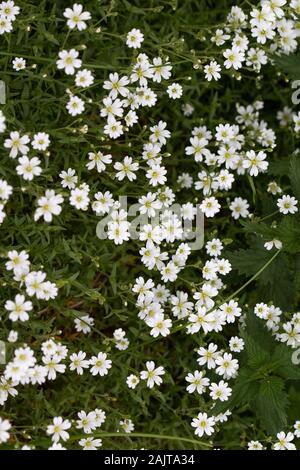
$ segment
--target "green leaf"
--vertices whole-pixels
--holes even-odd
[[[247,368],[243,368],[240,372],[234,383],[232,387],[232,394],[229,400],[224,402],[217,402],[213,409],[213,414],[216,415],[227,410],[233,411],[232,410],[251,403],[256,396],[259,388],[259,382],[252,380],[251,376],[254,372],[252,370]]]
[[[292,357],[294,350],[293,350],[284,344],[280,344],[282,345],[277,346],[274,353],[273,360],[275,365],[274,370],[277,374],[286,379],[293,380],[300,380],[300,364],[293,364]]]
[[[295,155],[293,155],[290,160],[290,167],[289,176],[291,183],[293,192],[295,196],[299,201],[300,199],[300,158]]]
[[[299,54],[295,54],[285,55],[285,54],[280,56],[276,55],[273,55],[272,58],[277,66],[292,79],[296,79],[295,80],[299,79],[300,73],[300,56]]]
[[[256,413],[260,420],[262,425],[269,434],[274,435],[285,428],[287,421],[286,409],[288,404],[288,397],[284,389],[284,382],[280,377],[272,376],[263,380],[260,384],[257,397],[255,401]]]
[[[251,368],[256,369],[270,362],[271,357],[270,352],[265,349],[263,343],[259,342],[257,338],[253,337],[244,332],[242,336],[245,342],[245,352],[247,356],[247,363]]]

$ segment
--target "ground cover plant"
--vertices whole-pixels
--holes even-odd
[[[299,0],[228,1],[192,0],[91,0],[74,4],[69,1],[15,1],[0,2],[0,234],[0,322],[0,449],[114,449],[293,450],[300,446],[300,229],[299,220],[300,172],[299,140],[300,116]]]

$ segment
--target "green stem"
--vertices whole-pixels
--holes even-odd
[[[267,219],[272,217],[278,213],[279,213],[279,210],[277,210],[268,215],[264,217],[259,219],[259,222],[261,222],[265,220],[267,220]]]
[[[264,265],[261,269],[254,274],[250,279],[232,294],[224,300],[226,302],[230,300],[240,293],[243,290],[251,283],[258,278],[263,271],[270,265],[279,254],[281,251],[282,250],[278,250]]]
[[[163,440],[178,441],[185,442],[196,445],[211,448],[212,444],[205,442],[200,441],[193,439],[178,436],[166,435],[155,434],[135,432],[133,433],[109,432],[101,432],[103,433],[97,433],[93,434],[94,438],[116,437],[139,438],[139,437],[143,438]],[[82,435],[78,435],[70,437],[70,441],[77,440],[86,437]]]

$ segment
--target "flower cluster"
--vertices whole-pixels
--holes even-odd
[[[300,135],[300,115],[287,105],[267,118],[270,96],[236,93],[245,70],[259,82],[265,65],[273,66],[274,57],[289,56],[298,48],[300,1],[263,0],[254,8],[232,7],[223,26],[210,27],[209,46],[205,52],[205,63],[193,61],[198,53],[184,48],[184,38],[160,46],[154,42],[148,50],[149,30],[130,26],[121,36],[101,25],[114,15],[114,1],[101,20],[78,2],[60,11],[59,23],[64,33],[58,39],[43,27],[38,32],[49,40],[49,58],[25,54],[8,51],[4,71],[18,83],[30,79],[50,102],[60,102],[42,111],[50,118],[48,124],[28,115],[26,88],[13,112],[10,105],[0,111],[0,131],[5,162],[0,177],[0,223],[5,237],[0,256],[4,259],[0,285],[4,298],[1,312],[9,354],[0,374],[0,403],[4,411],[0,421],[0,444],[28,449],[35,448],[41,426],[32,426],[33,441],[27,446],[25,433],[16,444],[13,438],[18,415],[9,418],[10,403],[16,396],[25,400],[37,391],[43,414],[51,415],[42,425],[50,450],[65,450],[65,445],[95,451],[107,443],[100,438],[103,424],[112,438],[134,438],[135,428],[143,430],[136,407],[148,418],[153,396],[160,407],[158,415],[164,416],[176,402],[185,403],[176,416],[179,432],[189,433],[191,439],[228,435],[232,430],[248,450],[263,450],[267,441],[274,450],[294,450],[300,435],[300,422],[283,421],[260,428],[233,420],[240,402],[235,390],[253,382],[261,388],[276,366],[258,368],[253,372],[259,340],[248,332],[249,322],[259,322],[259,331],[290,355],[300,347],[300,314],[294,303],[285,308],[267,293],[255,285],[249,296],[247,290],[274,261],[282,261],[273,269],[279,279],[291,254],[293,266],[298,263],[299,159],[297,151],[291,152],[294,164],[287,173],[279,154],[285,151],[282,134],[293,131],[293,143]],[[201,84],[206,93],[215,86],[217,99],[224,74],[229,81],[224,101],[228,110],[209,100],[207,116],[203,119],[197,101],[199,88],[191,76],[202,66],[204,74]],[[0,33],[6,40],[21,9],[12,1],[0,2]],[[116,39],[125,55],[108,64],[93,60],[93,50],[99,43],[106,54]],[[59,405],[55,398],[64,387],[74,395],[68,404],[64,397]],[[281,394],[285,385],[278,372],[274,381]],[[183,62],[188,72],[176,75]],[[92,37],[95,44],[90,48],[85,43]],[[31,26],[25,27],[21,34],[31,32]],[[53,389],[54,400],[48,406],[48,401]],[[243,285],[239,275],[248,275]],[[57,89],[58,98],[48,94]],[[230,246],[241,249],[233,254]],[[248,253],[243,244],[252,245]]]

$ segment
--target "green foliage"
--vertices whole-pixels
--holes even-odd
[[[48,132],[52,142],[49,153],[42,153],[43,172],[39,178],[25,182],[16,173],[14,163],[1,143],[0,177],[8,180],[15,190],[5,208],[7,216],[1,228],[0,250],[1,262],[0,285],[0,340],[5,340],[13,326],[4,307],[5,301],[19,293],[19,285],[4,268],[8,249],[27,250],[34,270],[43,269],[59,289],[59,297],[46,303],[35,299],[33,312],[28,322],[16,326],[19,332],[18,342],[7,346],[7,358],[12,358],[15,347],[26,344],[39,348],[42,342],[53,337],[70,348],[70,352],[82,350],[89,356],[105,349],[114,363],[109,376],[93,378],[87,371],[82,378],[68,370],[52,383],[38,387],[28,386],[1,408],[0,417],[11,419],[16,426],[12,440],[2,447],[19,448],[30,441],[43,450],[50,445],[45,429],[55,415],[74,420],[78,411],[102,408],[107,414],[106,431],[117,430],[120,419],[133,418],[137,431],[153,434],[157,438],[109,436],[102,440],[106,449],[170,449],[201,448],[201,440],[196,437],[189,423],[201,411],[216,414],[230,409],[234,415],[220,427],[217,436],[218,447],[226,449],[245,447],[252,438],[266,440],[291,426],[299,418],[300,400],[300,368],[291,362],[291,349],[277,341],[253,313],[256,302],[272,302],[288,313],[300,310],[300,215],[279,216],[275,197],[266,192],[271,179],[276,180],[285,193],[300,199],[300,159],[297,153],[297,137],[291,127],[279,128],[276,112],[291,104],[291,84],[282,78],[298,79],[300,75],[300,55],[273,56],[274,63],[264,66],[259,76],[247,67],[240,73],[222,68],[222,81],[207,83],[202,68],[212,57],[223,63],[222,50],[209,40],[218,26],[225,28],[227,15],[233,2],[209,0],[89,0],[80,3],[93,14],[93,23],[84,32],[68,32],[62,12],[73,3],[68,0],[31,2],[19,0],[23,16],[12,34],[0,36],[0,79],[6,81],[7,103],[2,108],[7,118],[7,127],[31,135],[40,131]],[[257,178],[238,177],[230,191],[216,193],[222,209],[216,218],[205,220],[205,241],[219,236],[225,247],[223,256],[231,261],[233,270],[225,280],[224,297],[240,289],[239,301],[243,311],[248,310],[245,328],[239,329],[238,323],[227,325],[224,333],[186,335],[185,323],[176,318],[170,336],[159,340],[149,336],[149,329],[138,319],[132,287],[136,277],[143,275],[157,279],[157,271],[150,272],[140,263],[138,243],[115,246],[111,240],[99,240],[95,234],[99,218],[91,211],[77,211],[67,203],[69,193],[61,188],[59,174],[64,169],[75,167],[79,184],[88,181],[92,192],[110,190],[116,197],[129,193],[130,202],[136,202],[147,188],[147,180],[143,174],[131,185],[116,180],[110,170],[100,175],[86,170],[87,154],[102,147],[113,155],[114,160],[128,154],[140,159],[142,146],[146,141],[146,127],[165,119],[172,134],[172,142],[167,145],[168,186],[175,188],[179,202],[199,203],[203,195],[193,187],[179,191],[177,176],[186,171],[195,181],[202,166],[183,154],[193,127],[206,125],[212,132],[219,123],[234,123],[237,102],[245,107],[257,100],[265,101],[261,118],[276,130],[277,144],[269,158],[269,170]],[[143,51],[152,59],[159,56],[173,64],[173,79],[184,86],[184,98],[171,103],[166,93],[155,86],[160,106],[141,110],[141,118],[136,130],[116,141],[108,139],[99,118],[99,107],[104,96],[102,86],[111,71],[126,75],[136,51],[129,51],[125,44],[126,33],[133,28],[140,28],[144,34]],[[187,394],[185,377],[190,372],[201,368],[196,361],[196,349],[213,341],[221,348],[227,348],[230,337],[236,334],[244,339],[245,349],[238,357],[240,364],[238,377],[228,381],[233,393],[228,401],[218,402],[212,411],[209,395]],[[65,77],[56,67],[58,51],[73,48],[79,50],[85,68],[93,71],[96,83],[83,92],[74,86],[74,77]],[[50,224],[32,221],[37,198],[42,196],[48,187],[63,194],[66,202],[62,213]],[[204,249],[192,253],[185,271],[174,283],[174,288],[189,293],[190,299],[202,286],[201,269],[207,257]],[[126,386],[127,375],[143,370],[148,359],[166,368],[163,386],[149,391],[143,383],[133,391]],[[252,219],[234,221],[228,208],[231,200],[238,195],[249,201]],[[81,116],[73,118],[66,111],[66,88],[85,98],[86,112]],[[116,328],[125,328],[131,343],[127,351],[117,351],[111,337]],[[87,336],[79,334],[74,330],[74,319],[90,314],[96,322]],[[264,269],[275,254],[264,249],[264,243],[275,238],[282,241],[283,247],[277,257]],[[22,72],[13,71],[11,63],[14,57],[26,57],[28,67]],[[193,104],[195,110],[191,117],[183,115],[182,104]],[[161,440],[158,435],[178,437],[175,441]],[[233,4],[247,8],[250,2],[238,1]],[[221,377],[211,372],[210,378],[218,382]],[[262,270],[252,283],[244,284]],[[23,431],[29,429],[31,441]],[[190,440],[189,444],[179,439],[183,437]]]
[[[265,430],[272,435],[277,433],[286,426],[288,417],[289,396],[288,392],[289,388],[289,380],[300,380],[300,369],[298,365],[294,365],[292,361],[292,352],[285,344],[278,344],[267,330],[263,321],[254,316],[252,312],[247,314],[246,327],[240,332],[245,342],[245,349],[243,353],[243,358],[240,364],[241,370],[234,384],[232,396],[228,402],[216,405],[215,412],[221,412],[227,409],[232,411],[237,408],[241,409],[245,412],[250,409]]]

